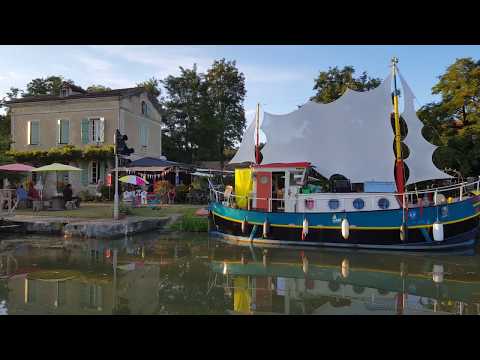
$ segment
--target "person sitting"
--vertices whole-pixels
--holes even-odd
[[[80,206],[80,201],[79,197],[75,197],[73,196],[73,192],[71,186],[71,184],[67,184],[64,189],[63,192],[63,198],[65,202],[65,205],[70,202],[71,205],[73,201],[73,203],[75,208],[81,207]]]
[[[39,192],[37,190],[34,186],[33,183],[30,183],[29,188],[27,195],[28,200],[31,202],[33,211],[37,211],[41,209],[41,204]]]
[[[25,208],[26,206],[26,202],[28,198],[28,195],[23,186],[24,185],[20,185],[17,189],[16,191],[16,195],[18,204],[17,207],[20,208]]]

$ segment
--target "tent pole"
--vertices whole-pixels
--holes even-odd
[[[256,115],[256,145],[255,147],[256,161],[257,166],[260,162],[260,156],[259,141],[259,108],[260,104],[258,103],[257,102]]]

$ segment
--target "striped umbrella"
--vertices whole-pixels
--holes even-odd
[[[132,175],[129,175],[119,178],[120,183],[121,182],[136,185],[143,186],[141,185],[149,184],[148,181],[147,181],[142,178],[138,176]]]

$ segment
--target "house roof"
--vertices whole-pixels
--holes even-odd
[[[118,96],[123,97],[127,96],[138,95],[146,90],[142,87],[135,87],[133,88],[128,88],[118,89],[100,92],[87,92],[79,94],[73,94],[69,96],[57,96],[49,95],[29,96],[21,98],[16,99],[6,102],[7,105],[12,104],[45,101],[66,100],[73,99],[92,98],[107,97]]]
[[[80,94],[73,94],[69,96],[55,96],[49,95],[29,96],[8,101],[5,105],[9,105],[45,101],[49,101],[77,99],[102,98],[103,97],[122,97],[120,98],[131,96],[138,95],[146,91],[144,87],[137,87],[117,89],[99,92],[88,92],[77,86],[68,84],[73,91],[83,92]],[[162,107],[155,96],[147,93],[149,99],[158,112],[162,115],[165,115]]]

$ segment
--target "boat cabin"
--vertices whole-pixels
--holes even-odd
[[[333,181],[329,192],[320,186],[312,184],[309,177],[309,171],[312,167],[309,162],[300,162],[296,163],[275,163],[252,166],[252,176],[253,184],[251,196],[248,205],[249,209],[270,212],[300,212],[304,213],[313,212],[365,211],[395,209],[401,208],[394,194],[396,189],[394,182],[368,182],[351,184],[347,179]]]

